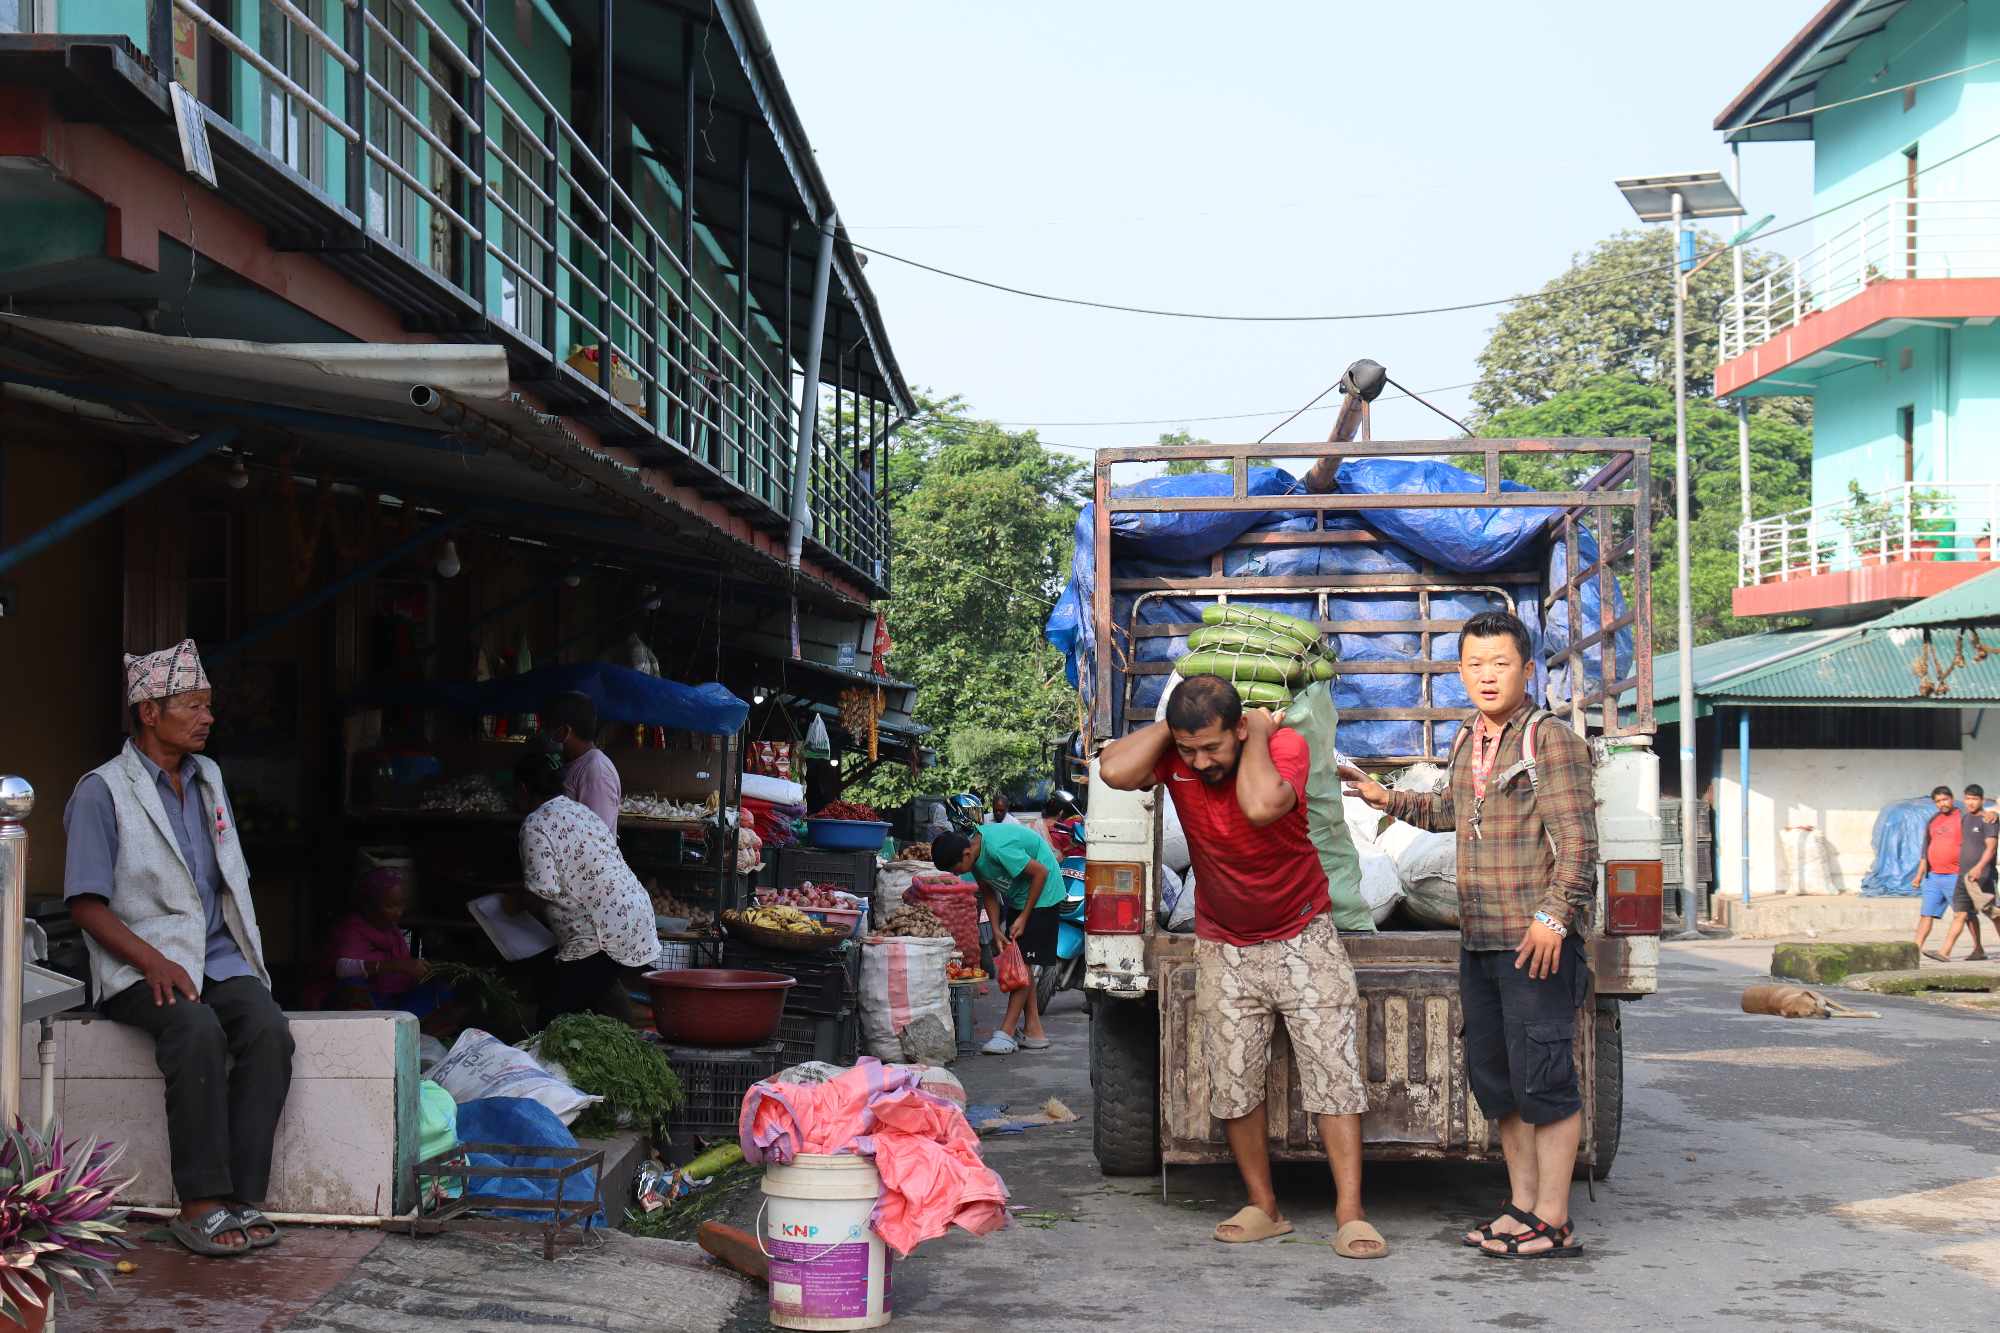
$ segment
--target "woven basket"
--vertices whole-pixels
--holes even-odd
[[[756,947],[798,954],[818,954],[839,946],[848,936],[846,931],[831,930],[812,935],[763,927],[748,922],[723,918],[723,928],[734,937]]]

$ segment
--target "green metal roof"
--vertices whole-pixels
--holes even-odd
[[[1968,643],[1963,665],[1951,666],[1959,650],[1957,630],[1939,630],[1932,635],[1933,654],[1941,666],[1951,667],[1945,693],[1922,694],[1917,666],[1923,650],[1923,631],[1908,628],[1878,629],[1871,626],[1859,634],[1842,638],[1770,666],[1754,670],[1724,684],[1716,696],[1716,702],[1759,702],[1770,704],[1913,707],[1986,706],[2000,702],[2000,653],[1978,662]],[[1935,681],[1936,670],[1925,674]]]
[[[1976,626],[2000,629],[2000,569],[1971,579],[1935,596],[1919,601],[1872,622],[1871,628]]]
[[[1711,713],[1714,694],[1730,682],[1758,668],[1796,656],[1846,632],[1841,630],[1810,629],[1763,632],[1697,646],[1693,653],[1694,681],[1699,717]],[[1653,665],[1653,695],[1656,722],[1663,724],[1679,721],[1679,652],[1656,655]],[[1636,690],[1628,690],[1621,698],[1621,706],[1630,707],[1636,702]]]

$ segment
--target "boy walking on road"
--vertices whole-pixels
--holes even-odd
[[[1461,631],[1459,674],[1477,710],[1454,743],[1444,792],[1389,791],[1349,764],[1342,767],[1347,794],[1424,830],[1456,830],[1462,945],[1460,964],[1465,1056],[1470,1086],[1481,1110],[1498,1127],[1511,1187],[1510,1203],[1494,1221],[1465,1234],[1464,1243],[1497,1258],[1528,1260],[1580,1256],[1569,1214],[1570,1182],[1581,1139],[1581,1097],[1573,1051],[1577,1010],[1590,996],[1590,976],[1582,945],[1595,899],[1597,845],[1591,760],[1583,740],[1529,702],[1530,642],[1523,622],[1508,612],[1492,611],[1473,616]]]
[[[1249,1205],[1216,1228],[1215,1239],[1228,1243],[1259,1242],[1294,1230],[1281,1213],[1272,1184],[1265,1088],[1274,1021],[1282,1016],[1293,1048],[1306,1112],[1315,1115],[1335,1182],[1336,1254],[1353,1259],[1380,1258],[1388,1248],[1363,1211],[1361,1116],[1367,1101],[1356,1052],[1358,986],[1332,920],[1328,881],[1309,832],[1305,795],[1311,755],[1305,738],[1279,726],[1282,716],[1243,707],[1233,685],[1216,675],[1192,675],[1181,682],[1168,700],[1165,718],[1106,746],[1098,764],[1105,784],[1126,791],[1166,784],[1187,837],[1199,889],[1196,901],[1197,1009],[1202,1014],[1213,1116],[1225,1122],[1227,1139],[1249,1194]]]

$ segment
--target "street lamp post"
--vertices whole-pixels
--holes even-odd
[[[1699,840],[1695,737],[1696,703],[1693,676],[1693,633],[1691,600],[1689,467],[1686,422],[1686,382],[1684,312],[1688,274],[1696,265],[1682,242],[1686,219],[1739,216],[1745,211],[1719,172],[1622,179],[1616,184],[1642,221],[1670,221],[1673,229],[1675,412],[1676,429],[1675,470],[1677,575],[1677,647],[1679,702],[1679,776],[1681,799],[1681,911],[1683,939],[1697,935],[1698,892],[1696,886]]]

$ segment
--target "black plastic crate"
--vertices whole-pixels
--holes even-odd
[[[786,1010],[830,1016],[856,1007],[862,946],[850,940],[833,953],[811,956],[758,951],[729,940],[725,943],[722,966],[729,968],[776,972],[794,977],[798,983],[787,992]]]
[[[669,1122],[674,1128],[705,1136],[736,1136],[743,1099],[751,1087],[785,1067],[784,1048],[774,1042],[754,1049],[714,1049],[666,1046],[662,1047],[682,1088],[683,1104],[670,1114]]]
[[[832,851],[803,847],[778,848],[771,859],[775,872],[774,885],[780,888],[795,887],[806,881],[836,886],[861,896],[873,896],[876,871],[876,855],[874,851]]]
[[[788,1010],[779,1024],[777,1041],[784,1051],[782,1067],[814,1060],[845,1066],[854,1063],[859,1054],[859,1035],[858,1016],[850,1009],[834,1015],[819,1015]]]

